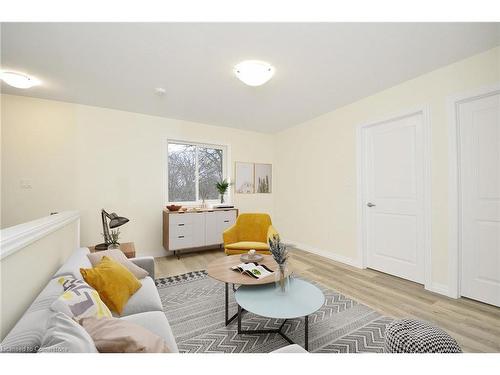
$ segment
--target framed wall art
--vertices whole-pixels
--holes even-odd
[[[265,164],[255,163],[255,188],[256,193],[272,193],[272,164]]]
[[[255,192],[254,183],[254,177],[255,179],[254,170],[254,163],[244,162],[235,162],[235,192],[241,194],[250,194]]]

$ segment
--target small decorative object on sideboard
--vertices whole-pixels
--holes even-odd
[[[175,212],[175,211],[179,211],[182,207],[183,206],[179,205],[171,204],[173,205],[169,205],[165,207],[170,211]]]
[[[256,249],[252,249],[247,252],[249,253],[245,253],[240,256],[240,260],[245,263],[255,262],[259,262],[263,260],[263,256],[260,254],[256,253]]]
[[[221,181],[216,183],[216,187],[220,195],[221,200],[221,204],[225,203],[224,202],[224,196],[227,192],[228,189],[231,184],[225,179],[224,179]]]
[[[104,243],[99,244],[95,246],[95,250],[104,250],[108,249],[108,246],[112,244],[112,238],[109,231],[110,228],[115,229],[125,224],[130,220],[127,218],[118,216],[115,212],[108,214],[103,208],[101,211],[101,216],[103,228],[103,232],[102,234],[104,238]],[[107,219],[110,220],[108,225]]]
[[[286,293],[288,289],[289,285],[289,278],[287,270],[288,256],[288,251],[286,245],[282,243],[278,235],[273,235],[269,240],[270,251],[274,259],[278,265],[278,268],[276,274],[276,279],[277,290],[282,293]]]

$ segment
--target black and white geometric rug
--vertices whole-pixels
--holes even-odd
[[[181,353],[233,353],[270,352],[288,344],[279,334],[238,334],[236,319],[226,327],[224,323],[224,284],[208,277],[204,270],[171,277],[157,279],[156,283],[161,299],[164,311],[169,321]],[[325,305],[315,313],[309,316],[309,352],[342,353],[382,352],[385,328],[393,319],[379,314],[370,308],[335,291],[327,289],[315,283],[325,294]],[[280,328],[281,320],[261,317],[248,312],[243,315],[242,329],[267,329]],[[304,319],[288,320],[283,328],[287,336],[300,345],[304,346]],[[238,307],[230,290],[230,316],[236,312]]]

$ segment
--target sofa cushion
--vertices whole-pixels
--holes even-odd
[[[43,338],[39,352],[46,353],[97,353],[96,347],[92,339],[85,329],[72,319],[65,314],[61,313],[57,313],[48,320],[47,329]]]
[[[171,352],[178,353],[178,348],[172,331],[168,321],[163,311],[151,311],[127,316],[120,318],[122,319],[139,325],[149,330],[164,339]]]
[[[107,317],[111,317],[111,312],[101,299],[97,291],[89,286],[85,281],[74,278],[70,276],[63,276],[58,279],[58,282],[64,287],[64,292],[55,300],[51,306],[51,309],[56,312],[61,312],[68,316],[77,320],[86,317],[94,316],[98,318]]]
[[[142,285],[140,289],[129,299],[122,312],[121,316],[126,316],[139,313],[153,311],[163,311],[162,304],[155,283],[151,277],[147,277],[140,280]],[[114,312],[113,316],[117,316]]]
[[[63,293],[63,287],[56,279],[52,279],[46,286],[1,343],[0,348],[0,352],[36,352],[40,346],[47,327],[48,320],[55,314],[50,308],[51,304]]]
[[[85,269],[81,267],[80,271],[85,281],[90,285],[97,290],[101,298],[110,310],[114,311],[121,315],[127,302],[134,293],[141,288],[141,283],[126,267],[110,258],[105,255],[95,267]]]
[[[269,247],[267,243],[260,242],[246,241],[240,241],[242,242],[238,242],[226,245],[225,246],[226,249],[235,250],[247,250],[254,249],[258,251],[260,250],[263,251],[269,251]]]
[[[92,266],[87,256],[89,253],[89,248],[77,248],[55,274],[54,277],[59,276],[64,276],[71,275],[75,278],[82,279],[82,275],[80,273],[80,268],[88,268]]]

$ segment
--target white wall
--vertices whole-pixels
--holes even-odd
[[[0,253],[0,334],[1,340],[10,330],[46,285],[53,275],[79,245],[79,216],[77,212],[66,212],[60,214],[42,218],[10,228],[1,230],[0,235],[1,248]]]
[[[181,139],[230,145],[231,170],[234,174],[234,161],[245,161],[273,163],[272,136],[264,134],[101,108],[19,96],[2,95],[2,227],[7,227],[56,211],[75,209],[81,211],[81,236],[82,246],[89,246],[101,242],[100,208],[104,208],[129,218],[131,222],[120,228],[123,242],[134,241],[138,255],[165,255],[162,245],[162,213],[164,182],[164,148],[166,138]],[[241,211],[256,211],[273,213],[273,194],[234,195],[234,202]],[[21,189],[19,182],[24,179],[31,180],[32,189]]]
[[[447,290],[448,284],[448,124],[446,100],[449,95],[465,91],[500,81],[500,49],[496,48],[416,78],[279,133],[275,137],[275,223],[286,238],[335,258],[357,264],[356,167],[356,127],[422,105],[429,105],[431,113],[432,143],[432,268],[433,289]]]
[[[217,143],[225,143],[231,146],[232,171],[236,160],[273,163],[273,195],[236,195],[235,203],[243,211],[259,211],[270,212],[277,227],[286,238],[334,258],[357,263],[356,170],[356,127],[417,106],[429,105],[431,113],[432,141],[432,277],[435,289],[446,290],[448,283],[448,141],[446,98],[450,95],[500,81],[500,49],[496,48],[406,82],[274,135],[256,133],[100,108],[29,98],[3,95],[2,100],[2,223],[4,227],[55,211],[74,208],[82,212],[82,245],[96,244],[100,239],[99,209],[103,207],[130,218],[131,222],[122,228],[123,240],[135,241],[139,254],[162,255],[161,238],[161,214],[163,187],[163,142],[167,137]],[[32,179],[33,189],[20,189],[20,179]]]

